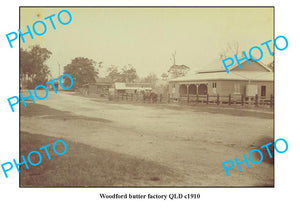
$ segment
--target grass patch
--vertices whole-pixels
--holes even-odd
[[[67,111],[63,111],[57,110],[41,104],[33,103],[28,103],[26,108],[23,104],[20,104],[20,115],[23,116],[27,117],[42,116],[68,116],[72,115],[71,113]]]
[[[52,137],[36,134],[32,134],[25,132],[20,132],[21,142],[20,155],[23,155],[27,158],[28,153],[34,150],[39,150],[39,148],[51,143],[51,145],[48,149],[52,159],[50,161],[44,151],[40,151],[42,158],[41,164],[35,167],[29,164],[29,170],[22,164],[20,168],[20,187],[86,187],[125,186],[158,186],[173,185],[179,178],[177,174],[169,168],[154,162],[144,160],[127,155],[105,150],[59,138]],[[52,144],[59,139],[64,140],[69,148],[64,155],[56,155],[52,148]],[[37,163],[39,159],[34,154],[30,157],[32,162]],[[63,145],[57,143],[57,152],[63,152]]]
[[[96,118],[79,115],[75,115],[72,113],[68,111],[63,111],[51,108],[47,106],[40,104],[33,103],[29,103],[25,108],[22,104],[21,106],[20,115],[26,117],[35,117],[39,116],[48,119],[56,119],[65,121],[66,120],[78,120],[95,121],[108,123],[112,121],[109,120],[100,118]]]

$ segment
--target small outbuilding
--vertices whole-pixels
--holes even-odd
[[[114,83],[114,88],[116,93],[119,94],[135,94],[144,91],[151,91],[152,89],[151,85],[148,83],[129,83],[118,82]]]
[[[110,87],[111,89],[113,85],[112,82],[107,79],[103,78],[97,78],[95,83],[90,83],[83,85],[81,89],[80,89],[83,94],[87,96],[108,97]]]

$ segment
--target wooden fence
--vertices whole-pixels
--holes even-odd
[[[109,95],[108,98],[109,100],[120,101],[136,102],[147,103],[167,103],[168,101],[168,96],[164,96],[161,94],[157,94],[156,101],[151,100],[147,99],[145,100],[143,95],[141,94],[136,94],[130,93],[132,94],[123,93],[121,94]]]
[[[257,107],[260,106],[268,106],[272,108],[274,105],[274,98],[272,94],[268,100],[267,97],[260,97],[257,95],[253,97],[246,97],[243,95],[233,95],[229,94],[228,96],[212,95],[207,95],[209,94],[205,95],[201,95],[195,96],[197,95],[191,95],[183,97],[180,97],[180,98],[176,100],[181,103],[198,103],[205,104],[226,105],[242,105],[240,106],[252,105]]]
[[[120,101],[134,102],[147,103],[169,103],[173,102],[191,104],[195,104],[218,105],[239,105],[244,106],[251,105],[256,107],[263,106],[267,106],[272,108],[274,105],[274,98],[271,94],[268,100],[267,97],[260,97],[257,95],[254,97],[244,97],[244,95],[231,95],[226,96],[214,95],[192,95],[181,97],[176,99],[174,98],[170,98],[170,95],[165,96],[158,94],[156,101],[148,100],[144,100],[143,95],[139,94],[129,94],[123,93],[125,94],[120,94],[113,96],[108,97],[109,100]]]

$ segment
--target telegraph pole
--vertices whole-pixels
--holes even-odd
[[[176,49],[173,54],[172,52],[173,61],[173,65],[176,65]]]

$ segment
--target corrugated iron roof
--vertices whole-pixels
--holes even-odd
[[[204,69],[199,70],[195,71],[200,73],[202,72],[219,71],[226,71],[226,70],[222,62],[222,60],[218,59],[216,59],[211,62],[211,63],[204,66]],[[250,58],[248,58],[248,59],[250,63],[257,63],[263,67],[266,71],[271,72],[272,72],[272,69],[262,62],[260,61],[254,61]],[[238,63],[237,65],[235,61],[235,64],[231,67],[229,67],[229,71],[230,71],[238,67]],[[243,70],[243,64],[247,64],[247,62],[245,61],[241,63],[242,68],[239,68],[240,71],[244,71]]]
[[[273,81],[273,72],[250,71],[245,71],[241,72],[235,71],[231,71],[229,74],[225,71],[219,72],[221,71],[217,72],[213,72],[199,73],[191,75],[169,80],[171,82],[189,81],[210,80],[230,80],[255,81]]]
[[[149,84],[139,83],[130,83],[116,82],[115,85],[115,89],[120,90],[153,90],[151,89],[153,88],[149,87]]]

